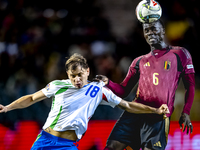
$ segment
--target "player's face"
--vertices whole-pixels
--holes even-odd
[[[69,69],[67,72],[69,78],[74,86],[78,88],[81,88],[88,83],[87,80],[88,80],[89,72],[89,68],[87,69],[85,69],[80,66],[78,66],[75,70]]]
[[[161,45],[164,41],[164,37],[165,33],[163,26],[158,22],[155,22],[147,24],[143,24],[143,28],[144,36],[147,42],[150,46],[157,46]]]

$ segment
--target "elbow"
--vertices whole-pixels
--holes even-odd
[[[116,95],[122,98],[126,98],[129,94],[130,93],[125,90],[121,90],[121,91],[115,93]]]
[[[130,113],[137,113],[137,109],[136,108],[132,102],[127,102],[126,105],[126,109],[125,110]]]

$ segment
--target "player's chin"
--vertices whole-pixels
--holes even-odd
[[[152,41],[154,42],[149,42],[149,44],[151,47],[155,47],[159,46],[158,42],[156,41]]]
[[[148,40],[147,43],[151,46],[155,45],[154,44],[154,42]]]
[[[76,84],[76,88],[80,88],[79,89],[83,87],[82,84]]]

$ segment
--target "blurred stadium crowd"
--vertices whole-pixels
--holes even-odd
[[[90,80],[97,74],[102,74],[107,76],[112,80],[116,82],[121,82],[126,75],[129,65],[135,57],[148,53],[150,50],[143,36],[142,26],[136,19],[135,12],[135,8],[139,1],[129,0],[124,1],[116,0],[69,0],[65,1],[61,0],[52,1],[40,0],[0,0],[0,103],[5,105],[24,95],[33,93],[42,88],[51,81],[57,79],[63,79],[67,78],[64,65],[67,57],[75,52],[80,53],[86,57],[90,66],[91,71]],[[174,45],[182,46],[188,49],[192,55],[196,73],[196,79],[197,97],[195,101],[200,107],[199,92],[199,80],[200,70],[198,67],[198,51],[200,47],[200,9],[198,4],[198,0],[183,1],[179,0],[171,0],[167,1],[157,1],[161,4],[163,11],[162,19],[166,25],[166,35],[169,44]],[[4,114],[0,114],[0,123],[12,128],[14,123],[20,120],[36,120],[41,126],[44,122],[50,109],[51,101],[46,100],[23,110],[17,110]],[[92,119],[117,119],[122,111],[117,108],[111,109],[106,106],[101,106],[96,112]],[[196,117],[194,112],[194,119],[200,119]],[[194,108],[195,112],[200,110]]]

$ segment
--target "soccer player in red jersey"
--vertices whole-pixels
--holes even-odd
[[[93,79],[107,81],[107,87],[111,89],[115,94],[121,97],[126,97],[139,80],[138,88],[135,99],[136,102],[154,107],[158,107],[164,104],[168,105],[170,112],[167,116],[143,114],[131,114],[127,112],[124,112],[115,125],[108,139],[105,150],[122,150],[129,145],[134,150],[138,150],[141,148],[144,150],[164,150],[167,144],[169,128],[169,120],[174,108],[175,92],[178,86],[180,78],[182,78],[185,89],[185,103],[179,122],[181,130],[183,124],[183,132],[187,127],[187,133],[192,133],[193,129],[189,115],[190,115],[190,110],[193,102],[195,90],[195,73],[190,53],[184,47],[170,46],[164,41],[165,31],[163,23],[159,20],[152,23],[144,23],[143,28],[144,36],[151,49],[151,51],[147,54],[134,59],[125,78],[122,83],[118,84],[113,82],[103,75],[97,75],[95,79]]]

